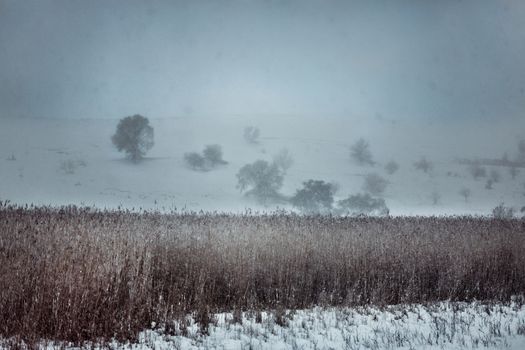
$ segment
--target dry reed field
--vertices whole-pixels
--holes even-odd
[[[150,212],[106,211],[71,206],[61,208],[12,206],[5,202],[0,204],[0,337],[24,340],[27,344],[44,338],[74,342],[136,339],[138,333],[154,324],[163,326],[192,313],[204,333],[213,313],[270,310],[298,309],[318,306],[390,305],[404,303],[429,303],[441,301],[466,301],[509,302],[513,296],[525,294],[525,220],[500,220],[478,217],[416,217],[358,218],[323,216],[301,216],[288,213],[234,215],[211,213],[179,213],[163,214]]]

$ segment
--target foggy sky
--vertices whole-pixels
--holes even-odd
[[[520,0],[309,1],[305,0],[233,1],[210,1],[0,0],[0,117],[113,118],[139,113],[155,118],[190,115],[266,114],[383,116],[389,118],[474,118],[495,119],[525,116],[525,2]]]

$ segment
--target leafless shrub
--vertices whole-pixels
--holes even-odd
[[[210,316],[218,310],[261,309],[285,310],[309,307],[323,303],[330,305],[350,305],[415,303],[454,300],[509,301],[511,296],[525,294],[525,228],[520,220],[499,220],[471,217],[422,217],[356,218],[329,216],[303,216],[281,213],[259,216],[215,214],[174,213],[167,215],[145,212],[141,214],[127,211],[98,211],[87,208],[68,207],[58,208],[36,207],[25,209],[0,203],[0,282],[0,337],[30,342],[39,339],[65,340],[78,345],[87,340],[134,340],[140,330],[153,324],[164,325],[179,318],[179,333],[188,332],[183,315],[192,314],[202,326],[214,321]]]
[[[388,181],[381,176],[375,173],[371,173],[366,175],[363,187],[363,190],[373,195],[377,195],[382,194],[385,190],[388,184]]]
[[[393,161],[389,161],[385,166],[385,171],[390,175],[394,174],[399,168],[399,164],[397,162]]]

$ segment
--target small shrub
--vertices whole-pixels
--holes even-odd
[[[389,176],[395,173],[399,169],[399,165],[397,162],[393,161],[389,161],[385,166],[385,170]]]
[[[248,143],[255,144],[259,142],[260,131],[258,127],[250,126],[249,126],[244,129],[244,138]]]
[[[363,187],[364,190],[374,195],[378,195],[383,193],[388,185],[388,181],[379,175],[375,173],[371,173],[371,174],[366,175],[365,180]]]
[[[360,165],[374,165],[375,163],[372,158],[371,152],[369,148],[369,144],[364,138],[360,138],[355,144],[351,146],[351,158]]]

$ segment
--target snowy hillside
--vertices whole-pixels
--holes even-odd
[[[490,123],[445,121],[438,123],[387,120],[379,117],[370,119],[325,117],[273,116],[245,117],[237,116],[191,117],[167,119],[149,119],[155,131],[155,145],[140,164],[133,164],[114,148],[110,140],[118,120],[0,119],[0,199],[22,204],[26,203],[60,205],[65,204],[80,204],[105,208],[142,208],[163,210],[180,209],[216,211],[273,210],[272,206],[264,208],[243,196],[236,187],[236,174],[241,167],[258,159],[272,160],[272,156],[286,147],[295,159],[285,178],[281,193],[291,196],[307,179],[318,179],[338,183],[337,200],[362,191],[364,174],[376,172],[390,181],[383,196],[393,215],[429,214],[489,214],[494,207],[502,202],[519,210],[525,203],[525,168],[512,180],[507,167],[492,167],[501,174],[501,181],[494,184],[493,189],[485,189],[485,179],[474,180],[467,167],[456,162],[456,158],[501,158],[506,151],[511,159],[516,154],[518,141],[525,137],[525,120],[498,124]],[[227,164],[209,172],[192,171],[185,164],[183,158],[185,152],[199,152],[208,144],[221,144]],[[350,159],[349,148],[360,136],[369,141],[376,166],[359,166]],[[260,143],[249,145],[243,138],[243,128],[253,124],[261,129]],[[423,156],[435,164],[430,175],[416,170],[412,164]],[[391,176],[385,172],[384,165],[391,160],[398,162],[401,168]],[[462,188],[470,188],[472,195],[466,202],[459,193]],[[437,204],[433,203],[432,192],[439,193]]]

